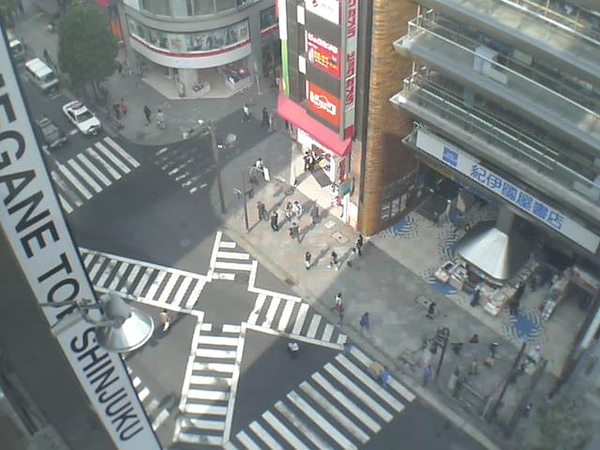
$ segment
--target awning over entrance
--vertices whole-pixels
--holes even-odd
[[[349,153],[351,146],[351,139],[342,140],[336,133],[308,115],[305,109],[288,98],[284,94],[279,94],[277,112],[286,120],[295,126],[303,130],[310,135],[323,146],[339,156],[345,156]]]

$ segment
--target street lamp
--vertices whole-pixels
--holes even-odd
[[[223,186],[222,182],[220,161],[216,136],[215,126],[213,120],[205,121],[199,118],[198,123],[202,129],[203,127],[208,129],[210,133],[213,156],[217,171],[217,179],[219,198],[220,202],[220,206],[222,214],[226,214],[226,210],[225,206]]]
[[[154,330],[154,322],[152,317],[138,311],[125,302],[121,297],[113,293],[108,293],[99,297],[100,302],[94,303],[89,300],[68,300],[63,302],[43,303],[41,307],[60,307],[70,305],[74,306],[84,320],[94,326],[98,344],[109,352],[126,353],[139,349],[151,338]],[[91,309],[100,310],[101,316],[100,320],[93,319],[88,315]]]

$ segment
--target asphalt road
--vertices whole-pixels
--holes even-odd
[[[273,438],[284,448],[302,448],[290,441],[292,435],[308,448],[335,447],[385,449],[394,448],[469,449],[481,448],[416,399],[408,399],[393,388],[384,393],[367,375],[368,367],[358,354],[345,353],[339,344],[344,338],[339,329],[293,297],[287,285],[267,271],[229,237],[219,233],[220,222],[211,209],[207,188],[215,181],[215,167],[207,135],[165,148],[141,147],[107,137],[104,133],[89,139],[75,132],[63,148],[44,155],[66,210],[68,223],[78,246],[92,251],[84,260],[94,286],[123,291],[132,298],[145,297],[150,303],[135,305],[156,318],[164,306],[174,319],[168,333],[157,331],[150,343],[127,358],[132,380],[164,447],[170,447],[174,437],[181,442],[191,442],[196,449],[207,439],[218,439],[226,431],[238,448],[250,439],[262,448]],[[228,164],[267,136],[257,123],[240,124],[239,110],[217,124],[219,142],[229,133],[238,134],[238,147],[222,153],[222,164]],[[59,108],[69,100],[63,95],[47,99],[28,83],[23,84],[32,116],[47,115],[65,131],[73,130]],[[285,348],[290,339],[280,332],[294,333],[302,348],[298,357],[293,359]],[[358,415],[351,403],[355,403],[364,412]],[[290,431],[283,436],[280,426]]]

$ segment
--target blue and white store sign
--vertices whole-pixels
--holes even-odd
[[[482,166],[480,161],[467,154],[458,151],[437,137],[419,129],[417,133],[416,147],[463,174],[516,206],[592,253],[596,253],[600,244],[600,237],[590,231],[558,210],[552,207],[506,180],[486,167]]]

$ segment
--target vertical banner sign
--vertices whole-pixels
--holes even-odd
[[[338,79],[340,78],[339,49],[321,38],[307,31],[307,41],[306,43],[308,56],[308,60],[318,68]]]
[[[0,46],[0,224],[38,302],[42,303],[95,298],[94,294],[67,226],[41,156],[10,57],[7,43],[3,34]],[[160,446],[136,394],[118,354],[109,353],[96,344],[94,328],[82,319],[56,337],[89,400],[118,449],[123,450],[159,450]],[[42,308],[50,327],[54,325],[64,316],[68,315],[71,307]]]
[[[288,38],[287,29],[287,9],[286,0],[278,0],[277,3],[278,8],[277,11],[278,15],[279,31],[281,43],[281,58],[282,76],[280,89],[282,89],[285,95],[289,97],[289,82],[288,51],[287,42]]]
[[[344,71],[345,73],[343,98],[345,99],[344,103],[343,124],[343,139],[353,137],[354,133],[355,119],[356,76],[357,64],[357,38],[358,0],[347,0],[346,4],[344,25],[345,45],[345,52]]]

